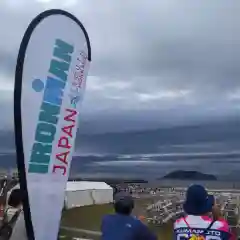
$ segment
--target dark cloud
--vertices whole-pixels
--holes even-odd
[[[5,74],[10,76],[13,75],[13,71],[15,70],[16,60],[16,56],[12,53],[10,53],[6,51],[3,49],[1,49],[0,54],[0,70],[1,74]]]
[[[240,60],[240,33],[239,29],[240,15],[239,16],[240,2],[236,0],[229,1],[221,0],[204,1],[196,2],[191,0],[175,1],[161,0],[151,4],[145,0],[134,0],[130,2],[104,0],[98,3],[94,1],[68,1],[68,5],[62,1],[34,1],[26,0],[13,4],[5,2],[0,4],[0,26],[5,37],[0,44],[0,73],[3,84],[12,80],[17,52],[23,33],[31,19],[42,10],[52,7],[64,8],[74,13],[83,23],[88,31],[91,41],[93,54],[86,95],[83,106],[83,119],[93,126],[99,117],[104,124],[105,119],[115,119],[120,122],[134,122],[138,119],[140,126],[148,126],[153,124],[151,119],[155,118],[160,125],[166,122],[184,122],[225,117],[236,117],[239,113],[240,86],[239,82],[240,76],[239,64]]]

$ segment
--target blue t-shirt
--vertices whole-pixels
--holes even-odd
[[[107,215],[103,218],[102,223],[101,229],[102,233],[102,240],[157,240],[156,236],[152,233],[150,231],[146,225],[136,218],[129,216],[117,214],[113,214],[111,215]]]

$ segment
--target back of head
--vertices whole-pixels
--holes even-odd
[[[20,206],[21,206],[23,199],[23,195],[21,190],[19,189],[13,189],[11,193],[8,200],[8,205],[14,208],[16,208]]]
[[[134,201],[131,195],[125,192],[120,192],[116,194],[114,198],[114,208],[116,213],[124,215],[129,215],[131,214],[134,207]]]
[[[186,194],[186,198],[185,202],[183,206],[185,213],[186,213],[190,215],[195,215],[199,216],[207,214],[211,212],[214,205],[215,199],[214,201],[214,196],[208,194],[206,190],[203,186],[195,184],[189,187]]]

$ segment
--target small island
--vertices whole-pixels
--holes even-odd
[[[211,174],[207,174],[196,171],[188,171],[182,170],[178,170],[176,171],[170,172],[170,173],[166,175],[161,179],[170,179],[187,180],[202,180],[213,181],[217,180],[216,176],[215,176]]]

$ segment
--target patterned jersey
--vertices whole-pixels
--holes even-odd
[[[174,230],[175,240],[229,240],[233,240],[233,237],[230,231],[230,229],[228,223],[223,219],[218,220],[213,223],[210,229],[208,229],[208,228],[212,222],[212,219],[206,216],[197,216],[189,215],[184,218],[180,218],[175,222],[174,226]]]

